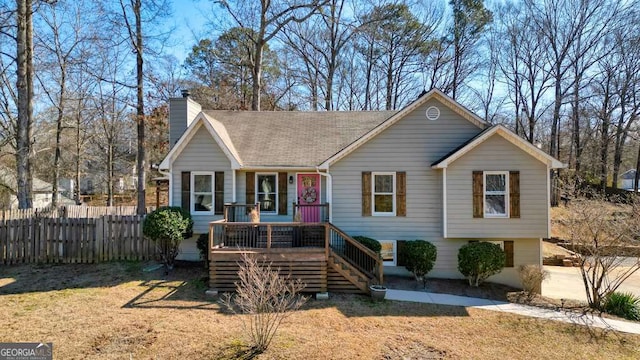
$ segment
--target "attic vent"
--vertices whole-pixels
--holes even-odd
[[[438,119],[440,116],[440,109],[435,106],[431,106],[426,109],[426,118],[433,121]]]

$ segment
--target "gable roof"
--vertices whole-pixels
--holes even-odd
[[[331,112],[241,111],[202,110],[159,166],[161,170],[169,169],[172,161],[181,153],[200,127],[204,126],[229,159],[234,169],[245,168],[327,168],[391,126],[430,100],[435,99],[482,130],[488,126],[482,119],[437,89],[432,89],[401,110],[397,111],[367,111],[353,112],[335,111]]]
[[[314,167],[351,143],[392,116],[396,111],[330,112],[290,112],[212,111],[203,111],[209,121],[217,121],[225,128],[230,140],[238,150],[244,168],[272,166],[277,167]]]
[[[231,163],[231,167],[235,169],[240,168],[241,160],[237,151],[233,145],[224,126],[217,121],[210,119],[201,112],[196,117],[185,131],[176,144],[172,147],[170,151],[160,164],[159,169],[164,170],[169,169],[171,164],[184,149],[200,128],[204,126],[214,140],[223,151]]]
[[[430,100],[435,99],[442,103],[450,109],[473,124],[484,130],[487,125],[487,123],[469,110],[439,90],[433,89],[424,94],[407,106],[396,113],[391,117],[362,136],[348,146],[342,149],[332,156],[324,161],[319,167],[322,168],[328,168],[331,164],[336,162],[349,154],[374,137],[381,133],[407,115]]]
[[[629,169],[620,176],[621,179],[635,179],[636,171],[636,169]]]
[[[545,164],[551,168],[564,168],[566,165],[530,143],[502,125],[493,125],[463,144],[432,164],[431,167],[435,169],[447,168],[452,163],[494,135],[497,135],[502,137]]]
[[[16,172],[11,169],[7,167],[2,166],[0,169],[0,186],[9,189],[13,194],[17,193],[17,181]],[[32,191],[35,193],[51,193],[53,190],[53,186],[49,183],[33,176],[32,181]],[[65,189],[59,186],[59,191],[61,192],[65,191]]]

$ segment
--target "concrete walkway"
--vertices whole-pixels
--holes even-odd
[[[554,310],[505,302],[445,294],[400,290],[388,289],[386,296],[387,300],[405,301],[423,303],[468,307],[494,311],[499,311],[533,317],[607,329],[612,329],[617,331],[636,334],[640,334],[640,323],[630,322],[599,317],[588,314],[583,315],[575,312],[569,311]]]

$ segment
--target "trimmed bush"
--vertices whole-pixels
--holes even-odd
[[[427,241],[421,240],[405,241],[402,251],[402,258],[403,256],[405,266],[409,271],[413,273],[417,281],[422,281],[425,288],[426,286],[426,275],[432,270],[436,260],[437,254],[437,250],[435,246]]]
[[[185,233],[192,221],[190,218],[185,218],[180,211],[176,211],[169,208],[159,208],[146,216],[143,225],[143,234],[155,242],[158,248],[167,272],[172,269],[179,251],[179,247]]]
[[[191,214],[188,210],[183,209],[182,207],[176,206],[166,206],[156,209],[158,210],[155,211],[164,209],[169,211],[176,212],[181,214],[183,218],[188,219],[189,219],[189,223],[186,230],[185,230],[183,234],[183,238],[189,238],[194,235],[193,234],[193,222]]]
[[[458,269],[468,280],[471,286],[478,286],[489,277],[501,271],[505,264],[506,258],[505,254],[499,245],[486,242],[472,242],[461,247],[458,253]]]
[[[604,312],[621,317],[629,320],[640,321],[640,298],[631,293],[613,292],[606,297],[604,304]]]
[[[377,240],[364,236],[353,236],[353,239],[357,241],[378,254],[382,253],[381,252],[381,245]]]

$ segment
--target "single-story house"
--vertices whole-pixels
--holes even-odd
[[[635,183],[636,169],[630,169],[620,175],[621,183],[621,188],[627,190],[633,190],[634,188]]]
[[[518,265],[542,263],[541,239],[550,236],[549,193],[549,172],[563,164],[501,125],[490,125],[442,92],[433,89],[399,111],[320,112],[216,111],[204,110],[188,95],[170,100],[170,141],[172,148],[159,167],[170,175],[169,203],[188,209],[194,218],[194,233],[205,233],[218,228],[212,242],[217,249],[231,242],[231,234],[238,234],[225,219],[226,204],[258,204],[261,223],[271,224],[260,230],[263,237],[268,233],[270,247],[276,242],[275,230],[279,223],[309,222],[314,223],[328,222],[326,236],[329,256],[322,264],[355,263],[354,259],[343,261],[330,258],[337,246],[356,234],[374,238],[383,245],[384,267],[402,266],[398,253],[404,242],[419,239],[430,241],[438,248],[437,260],[430,277],[461,278],[457,268],[457,249],[471,241],[489,241],[501,244],[507,255],[507,267],[489,280],[515,286],[521,285],[517,272]],[[296,217],[303,204],[323,206],[323,216],[317,212]],[[332,277],[350,278],[338,268],[328,268],[328,290],[332,292]],[[181,256],[186,259],[198,259],[194,244],[185,243]]]
[[[6,167],[0,167],[0,210],[18,209],[17,188],[17,180],[15,171]],[[34,177],[32,183],[32,204],[34,208],[45,208],[51,204],[52,198],[53,187],[50,183]],[[75,203],[70,199],[63,195],[66,191],[64,187],[59,187],[58,200],[58,204],[63,205],[70,205]]]

